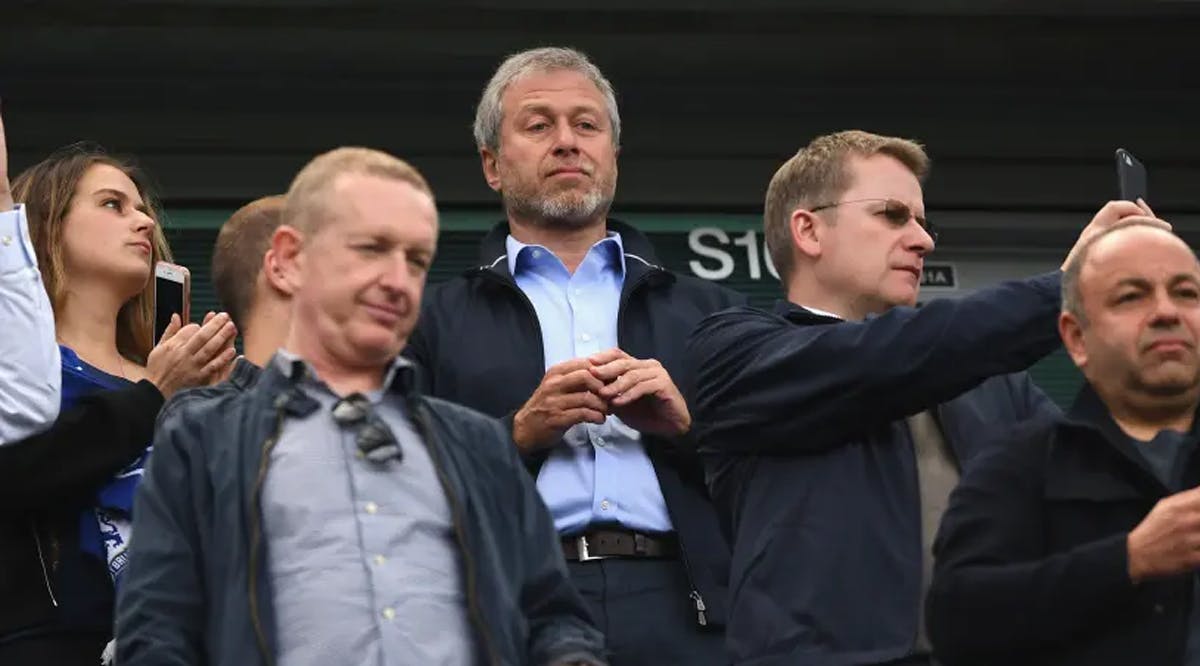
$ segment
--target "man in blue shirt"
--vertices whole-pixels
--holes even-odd
[[[679,445],[690,433],[690,409],[679,387],[687,385],[680,351],[687,333],[704,315],[740,302],[742,298],[715,285],[673,274],[659,266],[645,236],[607,216],[616,187],[620,121],[612,86],[584,55],[570,49],[544,48],[513,55],[501,65],[485,89],[476,114],[475,133],[486,181],[502,198],[507,216],[484,240],[480,268],[430,290],[407,354],[424,370],[431,393],[504,418],[554,520],[574,580],[607,638],[613,664],[720,664],[728,551],[705,491],[699,459]]]

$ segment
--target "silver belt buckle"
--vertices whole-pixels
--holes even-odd
[[[576,538],[577,550],[579,557],[579,562],[585,562],[589,561],[607,559],[607,556],[598,555],[594,556],[589,553],[589,549],[587,537],[586,535],[582,535]]]

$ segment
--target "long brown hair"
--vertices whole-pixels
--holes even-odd
[[[14,200],[25,205],[30,232],[41,274],[57,319],[65,302],[67,277],[65,270],[62,241],[64,224],[80,182],[89,169],[97,165],[108,165],[120,170],[132,180],[155,222],[152,232],[151,269],[157,261],[171,261],[172,254],[158,222],[159,216],[157,205],[143,175],[129,162],[111,155],[98,146],[90,144],[75,144],[61,149],[23,172],[14,180],[12,188]],[[154,345],[154,282],[152,274],[142,291],[123,305],[118,313],[116,338],[119,354],[143,365]]]

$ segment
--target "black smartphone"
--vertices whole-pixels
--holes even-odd
[[[1147,187],[1147,173],[1144,165],[1125,149],[1118,149],[1115,155],[1118,180],[1119,194],[1121,199],[1135,202],[1139,199],[1148,200]]]
[[[155,328],[154,339],[155,345],[160,341],[163,333],[169,325],[172,315],[179,315],[183,324],[189,322],[190,290],[190,273],[186,267],[165,262],[158,262],[155,267]]]

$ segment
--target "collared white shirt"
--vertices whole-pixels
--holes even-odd
[[[37,266],[35,253],[30,239],[24,206],[18,205],[13,211],[0,212],[0,445],[18,441],[45,429],[56,419],[60,408],[61,382],[60,354],[56,340],[53,312]]]

